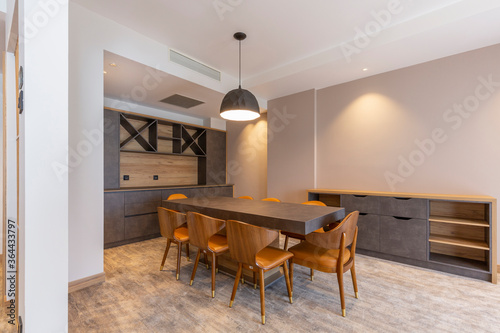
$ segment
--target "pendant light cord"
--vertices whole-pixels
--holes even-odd
[[[241,40],[239,40],[239,89],[241,89]]]

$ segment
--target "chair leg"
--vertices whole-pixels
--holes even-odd
[[[358,292],[356,276],[355,269],[355,264],[353,261],[353,263],[350,270],[351,270],[351,274],[352,278],[353,286],[355,293],[355,298],[359,299],[358,294]]]
[[[180,241],[178,244],[177,262],[176,280],[179,280],[180,271],[181,255],[182,244]]]
[[[344,295],[343,276],[343,270],[341,269],[337,269],[337,278],[339,286],[340,297],[341,301],[342,315],[344,318],[346,315],[345,302]]]
[[[206,253],[204,253],[204,257],[206,265],[207,271],[209,268],[209,263],[208,258]]]
[[[290,280],[291,292],[292,297],[293,295],[293,269],[294,267],[293,258],[291,258],[289,259],[290,271]]]
[[[216,273],[220,272],[219,271],[218,266],[218,256],[216,256],[215,261],[216,269]]]
[[[261,314],[262,324],[265,324],[265,297],[264,278],[264,271],[263,269],[259,269],[259,274],[260,290],[261,310]]]
[[[187,261],[190,261],[189,252],[189,243],[187,243],[186,246],[186,255]]]
[[[215,280],[216,262],[216,256],[214,252],[212,252],[212,269],[211,271],[212,279],[211,283],[212,287],[212,298],[216,297],[215,296]]]
[[[254,289],[257,289],[257,272],[254,271],[253,273]]]
[[[242,271],[242,263],[238,263],[238,269],[236,275],[232,293],[230,301],[229,307],[232,307],[234,301],[238,286],[240,278]]]
[[[290,303],[292,304],[293,302],[291,289],[289,273],[286,261],[283,262],[283,267],[284,271],[285,279],[287,290],[289,297]]]
[[[310,276],[312,282],[314,279],[314,271],[311,267],[310,272]]]
[[[172,240],[168,239],[162,262],[160,267],[160,271],[162,271],[164,267],[165,262],[168,254],[171,242],[171,241]]]
[[[285,252],[286,251],[288,247],[289,236],[287,234],[285,237],[284,248]]]
[[[201,251],[202,250],[198,250],[196,257],[195,262],[192,273],[190,282],[190,286],[192,285],[194,280],[198,265],[200,257]]]

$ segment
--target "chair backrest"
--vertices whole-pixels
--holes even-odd
[[[229,251],[232,258],[237,261],[249,265],[253,266],[257,263],[255,258],[257,253],[272,243],[278,236],[278,231],[252,225],[243,222],[232,220],[227,220],[227,234]]]
[[[324,206],[328,206],[327,205],[320,201],[305,201],[307,202],[303,202],[302,204],[309,205]]]
[[[169,200],[181,199],[185,199],[188,197],[183,194],[177,193],[173,194],[172,194],[166,199]]]
[[[279,199],[275,198],[266,198],[262,199],[262,201],[266,201],[277,202],[281,202]]]
[[[241,196],[237,198],[242,199],[254,200],[253,199],[253,197],[249,196]]]
[[[194,212],[187,212],[187,218],[188,230],[190,243],[198,248],[206,250],[208,248],[208,244],[209,238],[225,227],[225,221]]]
[[[359,213],[359,211],[354,211],[346,216],[340,224],[333,229],[323,233],[312,232],[306,236],[306,241],[315,245],[318,246],[329,249],[339,249],[341,246],[341,242],[342,236],[345,232],[344,248],[350,245],[355,241],[357,233],[357,224]],[[354,245],[355,248],[355,242]]]
[[[163,237],[170,239],[174,239],[174,230],[181,226],[182,224],[186,223],[186,215],[182,213],[161,207],[157,208],[158,213],[160,232]]]

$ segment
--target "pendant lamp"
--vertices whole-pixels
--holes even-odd
[[[237,32],[232,36],[239,41],[239,88],[229,91],[224,97],[221,104],[220,111],[221,117],[227,120],[244,121],[252,120],[260,117],[260,109],[256,97],[249,91],[241,88],[241,41],[246,38],[246,34],[242,32]]]

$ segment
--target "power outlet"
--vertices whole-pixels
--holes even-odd
[[[159,179],[158,175],[153,175],[153,180],[158,180]]]
[[[123,178],[123,180],[129,180],[129,175],[124,175]]]

